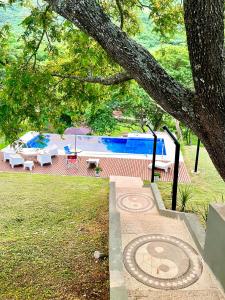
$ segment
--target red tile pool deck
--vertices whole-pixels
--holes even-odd
[[[18,166],[12,169],[8,162],[4,162],[2,153],[0,153],[0,172],[20,172],[42,174],[62,175],[75,176],[95,176],[95,173],[93,169],[89,169],[86,160],[90,157],[79,157],[79,163],[77,167],[73,167],[68,169],[66,165],[65,157],[60,155],[52,159],[53,165],[45,165],[42,167],[36,162],[33,171],[24,170],[22,166]],[[110,158],[100,157],[100,165],[103,170],[101,173],[101,177],[106,178],[113,176],[119,176],[140,177],[144,180],[150,180],[151,175],[151,171],[148,167],[150,160],[139,159],[117,158]],[[191,180],[185,165],[184,162],[180,162],[179,175],[179,182],[186,183],[190,183]],[[167,173],[161,170],[157,170],[161,175],[161,181],[165,181],[172,182],[173,178],[173,168]]]

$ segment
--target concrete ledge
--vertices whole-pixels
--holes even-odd
[[[203,255],[205,242],[206,236],[205,230],[201,224],[197,215],[188,213],[185,213],[184,216],[184,220],[187,226],[198,249],[201,254],[202,255]]]
[[[208,217],[206,235],[205,250],[204,257],[206,261],[217,278],[220,282],[225,291],[225,233],[225,204],[210,204],[209,209],[209,213]]]
[[[154,198],[160,215],[165,216],[171,218],[179,219],[184,221],[188,229],[191,234],[194,241],[200,253],[203,255],[204,250],[205,238],[205,231],[198,218],[195,214],[186,213],[174,211],[167,209],[166,209],[159,190],[156,184],[155,183],[151,183],[151,187]]]
[[[128,298],[127,291],[125,285],[123,274],[123,262],[122,249],[121,234],[121,230],[120,215],[116,209],[116,193],[115,182],[110,182],[109,206],[109,262],[110,284],[110,300],[127,300]]]

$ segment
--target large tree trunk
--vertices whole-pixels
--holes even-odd
[[[184,4],[185,14],[185,21],[187,33],[189,51],[195,86],[195,93],[185,88],[168,75],[148,51],[136,42],[128,37],[120,28],[115,25],[98,4],[96,0],[47,0],[52,6],[55,11],[72,22],[95,39],[117,63],[121,65],[146,91],[161,107],[177,119],[183,122],[195,132],[204,144],[217,169],[225,181],[225,105],[224,50],[224,0],[186,0]]]
[[[196,94],[193,100],[193,109],[195,117],[195,124],[191,127],[204,144],[214,163],[224,180],[225,180],[225,100],[224,45],[224,0],[186,0],[184,3],[186,31],[191,65]]]

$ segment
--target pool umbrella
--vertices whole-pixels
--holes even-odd
[[[77,150],[77,135],[86,135],[90,133],[91,133],[91,129],[88,127],[77,127],[79,128],[73,127],[69,127],[71,128],[67,128],[64,133],[66,135],[74,135],[75,149],[75,153]]]
[[[77,140],[77,136],[75,134],[75,152],[76,154],[76,150]]]
[[[64,133],[64,134],[73,135],[86,135],[91,133],[91,129],[88,127],[69,127],[71,128],[67,128]]]

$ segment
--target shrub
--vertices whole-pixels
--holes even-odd
[[[186,209],[187,203],[192,197],[193,196],[192,193],[191,187],[188,185],[183,185],[183,186],[179,188],[179,198],[181,209],[180,209],[183,213]]]
[[[160,179],[161,175],[159,172],[154,172],[154,176],[157,177],[159,177]]]

